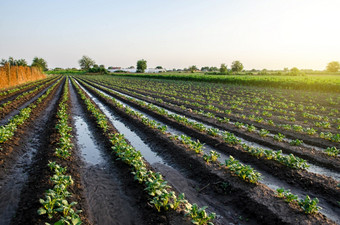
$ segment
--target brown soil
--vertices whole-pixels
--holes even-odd
[[[58,105],[56,101],[53,106],[53,110],[47,115],[42,115],[49,118],[43,130],[46,133],[43,133],[42,144],[33,160],[34,162],[29,173],[29,180],[22,192],[18,210],[15,217],[12,222],[12,224],[44,224],[51,221],[45,216],[39,216],[36,211],[42,206],[39,202],[39,199],[45,199],[44,192],[49,189],[53,189],[53,186],[49,179],[53,174],[47,165],[49,161],[55,161],[59,164],[67,168],[67,174],[71,175],[74,181],[74,185],[69,190],[72,195],[68,202],[77,201],[76,209],[82,209],[81,218],[84,224],[89,224],[86,217],[87,207],[83,197],[82,196],[82,187],[79,174],[80,163],[74,151],[72,155],[68,160],[63,160],[55,156],[54,153],[58,139],[59,139],[55,125],[58,119],[56,115]],[[59,93],[54,95],[54,98],[61,99],[61,89]]]
[[[25,146],[25,135],[28,131],[36,119],[37,119],[41,116],[41,112],[45,109],[50,101],[54,98],[54,94],[56,93],[60,86],[62,82],[60,82],[54,89],[46,99],[33,110],[32,111],[30,116],[26,122],[22,125],[18,127],[18,129],[13,137],[5,143],[0,144],[1,149],[0,154],[0,166],[5,167],[5,165],[10,164],[8,165],[12,164],[10,162],[11,158],[15,158],[17,155],[16,156],[17,151],[20,151],[20,146]],[[14,154],[12,157],[12,153]]]
[[[159,145],[164,146],[164,151],[171,152],[169,153],[172,157],[176,157],[176,161],[189,169],[190,168],[195,171],[196,179],[200,179],[206,183],[210,184],[215,189],[221,191],[220,185],[212,185],[212,183],[221,182],[219,183],[227,184],[228,188],[227,191],[230,202],[227,203],[242,211],[248,212],[250,216],[257,219],[259,223],[264,224],[334,224],[321,214],[317,214],[309,217],[293,207],[288,207],[287,203],[277,198],[274,192],[267,187],[261,184],[252,184],[246,183],[226,170],[216,165],[207,165],[201,158],[185,148],[180,142],[171,141],[157,130],[150,129],[143,124],[138,118],[129,116],[122,110],[114,106],[112,102],[101,97],[92,91],[88,90],[102,101],[113,109],[121,116],[131,123],[133,123],[147,135],[151,137],[154,141],[158,141]]]
[[[340,199],[340,191],[337,187],[338,182],[325,176],[320,175],[303,170],[299,170],[291,169],[276,162],[275,161],[259,159],[242,150],[239,146],[235,147],[227,144],[220,138],[216,138],[181,124],[174,120],[163,116],[137,104],[120,97],[112,93],[110,94],[117,98],[130,104],[134,107],[176,128],[186,133],[190,136],[197,138],[201,141],[233,156],[241,160],[246,163],[251,163],[281,179],[290,183],[294,180],[293,184],[300,187],[305,190],[308,190],[316,194],[323,195],[329,202],[335,206],[338,206],[337,199]],[[331,162],[327,162],[327,164],[331,164]]]
[[[266,137],[262,137],[259,135],[254,133],[248,132],[243,129],[239,129],[233,126],[219,122],[215,119],[202,116],[189,111],[183,111],[180,107],[176,106],[172,106],[152,100],[148,98],[134,95],[129,92],[122,90],[118,90],[121,92],[129,95],[143,100],[162,107],[175,112],[179,114],[185,115],[186,117],[195,119],[216,127],[220,129],[226,130],[249,141],[253,142],[275,149],[280,149],[284,152],[288,154],[292,153],[297,156],[301,157],[317,165],[323,166],[339,172],[340,170],[340,164],[339,157],[333,157],[329,156],[324,153],[317,150],[305,148],[305,147],[290,146],[289,144],[273,140],[273,138]],[[105,86],[111,88],[113,87]]]
[[[0,96],[0,104],[2,104],[8,101],[10,101],[14,99],[21,94],[25,92],[27,92],[33,89],[34,89],[37,84],[41,84],[47,82],[53,78],[54,77],[50,77],[45,79],[33,82],[28,83],[30,84],[25,84],[18,86],[16,87],[18,87],[22,86],[23,88],[19,90],[6,95]]]
[[[322,139],[315,135],[310,136],[310,135],[303,134],[293,131],[292,130],[288,131],[269,125],[261,123],[257,123],[256,121],[251,121],[247,119],[243,119],[232,115],[226,115],[232,122],[236,122],[249,123],[254,124],[257,128],[261,129],[265,129],[270,131],[275,134],[280,133],[284,134],[287,137],[293,139],[298,139],[302,140],[306,143],[323,148],[326,148],[330,146],[336,146],[340,149],[340,144],[323,139]],[[153,94],[149,92],[147,93],[143,91],[138,90],[134,90],[127,88],[123,88],[129,91],[127,94],[131,95],[130,92],[131,91],[147,96],[155,98],[160,98],[166,102],[180,106],[180,105],[184,105],[185,107],[198,110],[203,109],[201,108],[186,104],[184,101],[189,99],[182,98],[179,96],[175,96],[177,100],[168,99],[170,98],[160,96],[155,91]],[[210,112],[214,114],[219,117],[223,118],[226,114],[218,113],[212,110],[204,109],[204,111]],[[122,88],[118,88],[119,92],[126,93]],[[248,115],[253,113],[248,112]],[[243,111],[242,114],[246,114]]]
[[[27,102],[35,96],[44,91],[44,89],[53,84],[56,80],[55,78],[54,80],[47,82],[38,90],[37,90],[32,93],[21,98],[17,100],[13,100],[10,104],[6,105],[5,107],[0,110],[0,120],[1,120],[9,113],[14,110],[18,108],[22,105]]]
[[[77,113],[78,116],[82,116],[90,126],[91,131],[93,131],[96,140],[101,140],[100,144],[103,148],[103,153],[109,162],[104,169],[91,165],[84,166],[81,172],[82,180],[84,184],[85,194],[87,196],[86,200],[90,206],[89,215],[90,220],[95,224],[113,224],[112,220],[116,224],[190,224],[187,218],[177,212],[159,212],[148,203],[150,199],[148,195],[144,190],[144,186],[135,181],[129,167],[121,161],[117,161],[117,158],[111,154],[111,144],[107,133],[103,134],[101,130],[96,126],[95,119],[87,110],[83,102],[78,97],[72,99],[79,99],[73,103],[77,109],[73,109],[73,114]],[[110,124],[110,133],[117,133],[114,127]],[[109,175],[104,173],[108,170],[113,174],[114,178]],[[71,95],[76,95],[72,87]],[[78,109],[80,105],[82,109]]]

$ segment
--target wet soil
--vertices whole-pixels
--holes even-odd
[[[248,221],[242,221],[238,218],[245,218],[248,216],[237,211],[232,207],[220,201],[220,198],[216,197],[216,194],[211,193],[207,195],[200,193],[202,179],[197,180],[197,176],[188,177],[191,172],[185,171],[187,170],[177,164],[175,159],[173,161],[171,155],[158,154],[164,150],[164,146],[161,146],[159,142],[155,142],[139,128],[117,115],[101,103],[94,97],[93,100],[106,115],[116,128],[118,124],[118,129],[132,144],[137,149],[141,152],[143,156],[151,165],[156,171],[162,172],[166,172],[166,181],[179,193],[185,193],[187,199],[192,203],[198,203],[199,206],[208,206],[208,211],[217,213],[218,217],[218,220],[216,224],[254,224],[253,219],[248,219]],[[147,144],[140,143],[140,140]],[[127,126],[122,129],[122,125]]]
[[[304,170],[301,171],[288,168],[276,162],[268,160],[262,160],[252,156],[238,147],[231,146],[227,144],[220,138],[215,138],[191,128],[180,124],[176,121],[153,112],[145,107],[142,107],[136,104],[118,97],[119,99],[129,103],[131,105],[165,123],[181,130],[190,136],[197,138],[207,144],[213,146],[221,151],[231,155],[243,161],[243,162],[258,166],[260,168],[287,182],[299,187],[312,193],[322,196],[337,208],[338,204],[336,199],[340,199],[340,191],[337,187],[338,182],[326,176],[308,172]],[[295,178],[294,182],[292,182],[293,178]]]
[[[297,138],[304,141],[305,143],[320,147],[322,148],[326,148],[330,146],[335,146],[340,147],[340,144],[323,139],[322,139],[317,136],[313,136],[307,135],[292,131],[287,131],[276,127],[261,123],[257,123],[256,121],[252,121],[233,116],[234,115],[227,115],[227,116],[232,122],[236,122],[249,123],[253,124],[260,129],[265,129],[270,131],[275,134],[280,133],[284,134],[287,137],[295,140]],[[187,104],[183,101],[188,101],[193,102],[192,100],[184,99],[176,95],[176,100],[168,99],[170,98],[160,96],[156,94],[148,93],[138,90],[134,90],[127,88],[123,88],[129,91],[133,91],[142,95],[149,96],[155,98],[159,98],[165,101],[178,106],[183,105],[189,108],[198,110],[203,109],[189,104]],[[226,115],[224,114],[218,113],[212,110],[204,109],[205,111],[210,112],[222,118]],[[118,91],[125,92],[121,87]]]
[[[301,224],[313,224],[333,223],[320,214],[313,216],[306,216],[297,210],[292,209],[276,198],[273,191],[261,184],[255,185],[251,185],[243,182],[229,173],[222,170],[217,166],[210,166],[205,164],[201,158],[188,151],[179,143],[175,143],[162,135],[158,131],[147,128],[138,118],[134,118],[125,114],[123,111],[117,108],[109,101],[103,99],[95,94],[99,98],[113,109],[123,117],[132,122],[155,141],[155,140],[159,141],[159,145],[163,146],[165,151],[172,151],[172,157],[178,157],[176,161],[184,166],[189,167],[197,172],[196,179],[201,178],[205,181],[220,181],[230,187],[229,188],[233,190],[230,196],[233,200],[229,204],[239,209],[246,209],[245,211],[251,214],[251,217],[257,218],[263,224],[296,224],[296,221],[301,221]]]
[[[1,124],[3,123],[2,121],[10,112],[14,110],[18,111],[20,109],[18,108],[23,108],[27,106],[32,99],[37,99],[38,97],[36,96],[41,96],[45,91],[45,90],[56,82],[56,79],[53,80],[48,82],[47,82],[38,90],[37,90],[32,93],[10,103],[0,110],[0,118]]]
[[[13,99],[17,96],[26,91],[28,91],[32,89],[32,87],[37,86],[34,84],[46,82],[52,79],[53,78],[47,78],[43,80],[38,80],[33,82],[29,84],[25,83],[17,86],[5,89],[4,89],[1,91],[0,92],[1,93],[9,90],[12,89],[23,87],[22,89],[11,93],[0,96],[0,105],[9,100]],[[31,86],[32,85],[34,86]]]
[[[15,92],[2,96],[0,96],[0,105],[1,105],[8,101],[12,101],[14,99],[18,96],[25,92],[28,92],[34,89],[37,85],[38,84],[32,86],[28,85],[26,85],[28,86],[24,88]],[[38,80],[37,84],[38,82],[39,82]]]
[[[159,93],[159,92],[148,89],[141,87],[137,88],[140,93],[144,92],[144,95],[151,95],[167,97],[168,99],[173,97],[179,99],[183,102],[184,101],[190,101],[195,100],[196,93],[199,97],[198,101],[203,105],[209,104],[214,106],[218,108],[223,111],[232,107],[228,106],[228,102],[236,96],[240,97],[244,100],[242,106],[243,110],[233,109],[232,108],[233,113],[246,114],[253,114],[254,110],[258,110],[253,101],[249,100],[255,98],[254,94],[259,90],[254,89],[246,94],[243,93],[242,86],[228,86],[228,91],[221,93],[214,93],[218,95],[220,100],[224,104],[218,104],[210,100],[211,94],[211,86],[208,94],[202,93],[202,88],[198,89],[196,85],[189,88],[191,89],[180,89],[180,95],[174,92],[166,94]],[[313,120],[306,118],[302,117],[300,112],[295,115],[296,121],[293,123],[301,125],[315,128],[320,131],[329,131],[337,133],[336,124],[332,123],[332,127],[328,129],[324,129],[321,127],[316,127]],[[315,92],[308,92],[309,100],[313,99],[314,104],[309,101],[295,102],[292,103],[303,103],[303,105],[316,105],[316,102],[325,106],[331,106],[333,109],[337,107],[325,102],[326,97],[320,98],[316,101],[317,97]],[[288,103],[287,98],[291,100],[291,96],[283,97],[282,92],[277,96],[277,92],[274,98],[273,95],[269,95],[265,96],[260,95],[258,96],[263,99],[269,98],[273,99],[278,99],[283,102]],[[278,112],[272,111],[273,116],[269,118],[280,123],[282,120],[277,116],[285,116],[287,115]],[[317,111],[318,112],[313,111],[310,113],[326,116],[331,120],[336,118],[328,115],[329,110],[325,109],[325,112]],[[183,98],[181,95],[187,94],[190,97]],[[292,124],[292,121],[285,121],[285,123]],[[302,123],[306,120],[310,122],[306,124]],[[137,91],[133,89],[129,88],[130,91]],[[274,90],[270,88],[266,90],[268,91]],[[296,95],[300,96],[301,92]],[[201,83],[198,87],[202,87]],[[243,104],[247,104],[246,108]],[[309,110],[304,110],[305,113]],[[166,90],[169,90],[168,86]],[[327,97],[329,99],[329,93]],[[120,86],[123,88],[125,86]]]
[[[162,107],[166,109],[170,110],[176,113],[181,114],[199,121],[201,121],[217,128],[229,131],[242,138],[248,141],[254,142],[274,149],[280,149],[284,152],[289,154],[290,153],[303,158],[315,164],[340,172],[340,164],[339,157],[332,157],[327,155],[322,152],[312,149],[302,147],[298,147],[292,146],[279,142],[275,141],[271,138],[267,137],[261,137],[258,135],[250,132],[246,132],[245,130],[236,128],[223,123],[218,122],[216,119],[209,118],[203,117],[205,116],[195,114],[189,111],[184,111],[179,107],[175,106],[171,106],[163,103],[163,104],[156,101],[129,93],[123,90],[118,90],[123,93],[131,96]]]
[[[105,136],[95,124],[95,120],[86,109],[83,103],[72,87],[71,92],[73,123],[78,116],[82,118],[85,123],[89,126],[89,136],[93,141],[92,145],[98,149],[92,149],[92,154],[99,154],[99,156],[88,158],[85,156],[81,157],[84,164],[81,175],[83,181],[86,200],[89,206],[89,217],[91,222],[95,224],[189,224],[188,220],[182,216],[175,213],[163,212],[159,213],[152,207],[148,203],[149,199],[146,192],[144,191],[144,187],[134,180],[132,175],[128,166],[118,160],[110,153],[111,145],[107,136]],[[84,129],[82,130],[77,130],[75,136],[80,135],[84,135]],[[83,147],[77,141],[77,147],[81,153]],[[116,132],[112,126],[111,128],[112,132]],[[86,150],[85,154],[89,154]]]
[[[1,165],[0,178],[1,186],[0,193],[1,203],[0,207],[1,209],[0,224],[9,224],[15,213],[23,210],[22,203],[23,199],[28,199],[38,202],[38,198],[34,199],[26,190],[26,185],[30,182],[31,176],[30,176],[32,168],[35,166],[35,157],[38,151],[43,151],[44,152],[46,148],[45,141],[48,137],[44,130],[45,124],[49,125],[51,114],[54,110],[58,97],[61,91],[61,85],[58,85],[51,93],[43,103],[38,105],[33,111],[29,120],[25,124],[25,125],[18,129],[14,138],[3,145],[3,151],[1,151]],[[31,223],[21,222],[19,220],[13,224],[29,224]],[[35,211],[33,216],[37,216],[36,211]]]

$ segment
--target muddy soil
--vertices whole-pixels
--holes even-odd
[[[326,200],[329,199],[330,203],[335,206],[339,206],[336,199],[340,199],[340,192],[337,187],[337,182],[333,180],[328,177],[312,173],[305,171],[300,171],[293,169],[288,168],[276,162],[271,161],[267,160],[261,160],[249,155],[248,153],[243,151],[237,147],[230,146],[221,139],[212,137],[196,130],[180,124],[176,121],[165,117],[137,104],[131,102],[118,97],[121,100],[130,104],[138,109],[143,111],[159,120],[164,122],[169,125],[181,130],[190,136],[195,137],[207,144],[214,146],[221,151],[226,153],[232,155],[238,159],[242,160],[243,162],[248,163],[255,165],[289,183],[292,183],[292,177],[296,178],[293,184],[303,189],[304,190],[308,190],[315,194],[324,196]]]
[[[1,105],[8,101],[11,101],[23,93],[28,92],[32,90],[38,85],[44,83],[45,83],[51,80],[52,79],[47,79],[45,80],[41,82],[40,82],[41,80],[36,82],[36,83],[40,83],[32,86],[28,85],[26,85],[28,86],[24,88],[15,92],[2,96],[0,96],[0,105]]]
[[[258,219],[263,224],[296,224],[296,220],[303,221],[307,224],[314,223],[319,224],[328,223],[332,224],[333,223],[320,214],[308,218],[296,210],[294,210],[276,199],[274,192],[268,188],[262,185],[250,185],[241,181],[237,178],[215,166],[211,167],[206,165],[201,158],[188,151],[179,143],[175,143],[162,135],[158,131],[147,128],[138,118],[134,118],[125,114],[124,111],[117,108],[109,101],[97,96],[102,101],[111,106],[116,112],[121,114],[121,116],[134,123],[149,136],[159,141],[159,145],[167,148],[163,150],[171,151],[174,156],[178,157],[177,161],[181,162],[185,165],[190,167],[198,172],[196,179],[200,177],[204,180],[213,180],[228,184],[229,188],[233,190],[231,196],[234,200],[232,205],[237,208],[242,209],[246,208],[245,212],[253,212],[252,216]]]
[[[36,211],[42,206],[39,202],[40,198],[44,199],[44,191],[54,188],[52,184],[49,180],[53,174],[50,170],[47,165],[49,161],[55,161],[64,167],[67,167],[67,174],[71,175],[75,185],[72,185],[69,190],[73,197],[68,198],[69,202],[73,201],[77,202],[76,209],[80,209],[83,211],[80,216],[84,224],[90,224],[87,219],[87,205],[83,196],[83,189],[79,174],[81,164],[74,151],[72,152],[72,156],[66,160],[61,159],[55,156],[54,151],[57,146],[56,144],[59,138],[55,125],[57,121],[56,113],[58,104],[55,98],[54,100],[49,107],[54,109],[44,116],[49,118],[45,126],[42,126],[42,133],[48,136],[47,138],[42,140],[42,147],[40,147],[34,159],[34,163],[30,170],[30,178],[28,183],[22,192],[22,196],[16,216],[12,224],[45,224],[45,222],[52,222],[45,215],[39,216]],[[60,99],[61,93],[54,97]]]
[[[83,168],[80,174],[84,185],[86,200],[89,206],[89,215],[90,221],[94,224],[173,224],[189,224],[187,219],[184,218],[183,215],[177,215],[173,213],[159,213],[148,204],[149,199],[143,187],[138,182],[134,181],[133,177],[128,166],[118,160],[110,153],[111,145],[108,139],[96,126],[93,118],[86,109],[82,101],[72,87],[70,91],[71,95],[73,124],[75,125],[75,121],[76,117],[81,117],[85,123],[89,126],[89,136],[94,142],[93,146],[98,149],[92,149],[92,156],[97,150],[97,160],[87,160],[83,155],[82,160],[84,164]],[[77,130],[75,136],[77,139],[77,135],[84,135],[84,130]],[[77,147],[81,153],[83,147],[77,142]],[[111,127],[111,131],[115,132],[115,128]]]
[[[280,149],[287,154],[292,153],[307,160],[316,164],[340,172],[340,164],[339,157],[332,157],[327,155],[322,152],[312,149],[301,147],[297,147],[288,145],[288,144],[275,141],[271,138],[267,137],[261,137],[257,134],[245,131],[245,130],[236,128],[219,122],[215,119],[205,117],[188,111],[184,111],[179,108],[181,107],[172,106],[139,96],[136,96],[123,90],[118,90],[121,92],[129,95],[138,99],[141,99],[145,101],[165,108],[172,111],[186,116],[203,122],[220,129],[226,130],[235,134],[240,137],[244,138],[245,140],[253,142],[275,149]]]
[[[270,131],[275,134],[280,133],[284,134],[287,137],[295,140],[297,138],[304,141],[305,143],[317,146],[322,148],[326,148],[330,146],[335,146],[340,147],[340,144],[323,139],[322,139],[317,136],[311,136],[292,131],[288,131],[277,128],[273,126],[268,125],[249,120],[236,117],[232,115],[227,115],[227,116],[232,122],[236,122],[249,123],[253,124],[260,129],[265,129]],[[185,104],[184,100],[188,100],[186,99],[182,99],[182,101],[175,100],[172,100],[166,97],[163,97],[156,94],[147,93],[142,91],[129,89],[130,88],[124,88],[126,90],[133,91],[137,93],[155,98],[159,98],[165,101],[179,106],[182,105],[187,106],[185,107],[198,110],[202,109],[191,105]],[[226,115],[224,114],[218,113],[212,110],[204,109],[205,111],[210,112],[222,118]],[[120,92],[124,92],[122,88],[118,88]],[[181,100],[181,97],[176,96],[176,99],[180,99]],[[192,102],[191,100],[188,101]]]
[[[35,91],[32,93],[10,103],[0,110],[0,121],[4,119],[4,117],[12,111],[19,108],[23,105],[28,105],[27,103],[32,99],[36,96],[42,95],[43,92],[55,82],[55,80],[51,80],[53,81],[46,82],[40,89]],[[21,107],[22,108],[26,106]]]
[[[185,193],[187,199],[192,203],[197,203],[201,206],[208,206],[208,211],[212,211],[218,213],[218,219],[216,224],[256,224],[253,218],[249,218],[248,214],[241,212],[226,204],[221,200],[220,195],[216,196],[216,193],[212,192],[205,194],[199,191],[206,182],[201,180],[197,174],[192,175],[191,168],[188,170],[176,162],[178,159],[164,153],[164,146],[159,142],[152,139],[150,135],[146,135],[144,131],[132,124],[124,118],[120,118],[119,121],[126,125],[138,135],[147,146],[142,148],[148,148],[149,150],[137,148],[142,146],[135,141],[136,137],[132,133],[126,132],[123,133],[127,139],[132,138],[131,141],[139,146],[136,148],[141,151],[144,157],[147,158],[148,162],[155,162],[150,165],[156,170],[160,172],[164,175],[163,172],[167,172],[165,177],[168,183],[179,193]],[[158,157],[159,152],[162,152],[162,158]],[[240,220],[240,218],[247,218],[247,221]],[[119,122],[115,122],[115,126],[119,124]]]
[[[35,159],[37,152],[42,151],[44,152],[46,148],[45,143],[49,136],[44,132],[46,124],[49,126],[51,116],[53,112],[61,91],[61,85],[58,85],[50,94],[42,105],[40,103],[32,113],[30,118],[23,127],[19,128],[14,138],[5,143],[1,156],[2,168],[0,174],[1,190],[0,188],[1,204],[0,206],[2,214],[0,224],[9,224],[15,213],[24,210],[20,203],[25,199],[38,202],[38,198],[34,199],[34,197],[27,193],[26,186],[31,180],[30,174],[35,165]],[[13,224],[30,224],[28,223],[18,221]],[[37,215],[35,210],[34,215]]]

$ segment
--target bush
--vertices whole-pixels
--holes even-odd
[[[105,68],[101,67],[92,67],[94,68],[90,68],[88,72],[90,73],[94,73],[107,74],[109,73]]]

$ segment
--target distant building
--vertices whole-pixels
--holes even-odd
[[[111,67],[107,70],[110,72],[119,72],[121,71],[131,73],[136,73],[137,71],[137,69],[135,68],[125,68],[115,67]],[[145,70],[145,73],[157,73],[166,72],[166,69],[160,69],[150,68]]]

